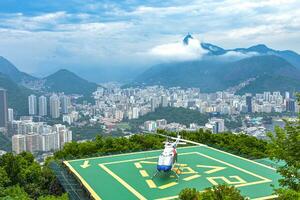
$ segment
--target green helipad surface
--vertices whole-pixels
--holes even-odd
[[[202,190],[213,185],[224,183],[235,186],[241,191],[243,195],[253,199],[268,199],[273,197],[271,184],[278,186],[278,180],[280,177],[274,168],[209,147],[205,146],[194,146],[192,147],[178,148],[178,159],[180,175],[179,182],[175,177],[169,176],[158,176],[151,180],[152,175],[155,173],[157,159],[162,150],[150,151],[101,157],[68,161],[64,162],[72,172],[73,172],[86,188],[94,199],[174,199],[183,188],[192,187]]]

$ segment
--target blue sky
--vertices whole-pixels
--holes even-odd
[[[268,0],[262,1],[250,0],[222,0],[184,1],[180,0],[168,1],[144,1],[132,0],[112,1],[80,0],[0,0],[0,55],[9,59],[21,70],[37,75],[45,75],[54,71],[59,68],[67,68],[76,71],[103,67],[114,68],[131,66],[138,67],[148,66],[160,62],[165,59],[160,54],[162,50],[176,47],[176,43],[180,41],[184,35],[190,32],[200,41],[209,42],[226,48],[245,47],[256,44],[263,43],[272,48],[283,50],[288,49],[300,52],[300,0]]]

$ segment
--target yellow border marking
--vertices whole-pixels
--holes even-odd
[[[142,168],[141,164],[137,162],[133,164],[137,167],[136,168],[140,169],[138,168]]]
[[[119,182],[127,189],[139,199],[141,200],[145,200],[147,199],[138,192],[131,186],[117,175],[105,166],[103,164],[99,164],[100,167],[113,177]]]
[[[170,183],[160,186],[159,189],[165,189],[173,186],[179,184],[176,182],[170,182]]]
[[[201,177],[201,175],[197,174],[190,176],[183,179],[183,180],[188,181]]]
[[[197,167],[202,168],[212,168],[212,170],[205,171],[204,173],[209,174],[213,173],[226,169],[226,167],[214,166],[201,165],[197,165]]]
[[[146,180],[146,182],[150,188],[156,188],[157,187],[155,183],[150,179]]]
[[[149,176],[146,170],[141,170],[139,171],[142,176],[144,177],[148,177]]]
[[[63,162],[71,171],[71,172],[75,174],[80,181],[90,193],[92,197],[96,200],[101,200],[100,196],[96,195],[98,194],[96,193],[95,192],[90,186],[80,175],[69,163],[68,161],[63,161]]]

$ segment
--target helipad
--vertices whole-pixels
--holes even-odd
[[[196,188],[199,190],[203,190],[208,187],[219,184],[225,183],[233,185],[239,189],[243,195],[253,199],[267,199],[274,198],[273,189],[270,185],[278,186],[278,180],[280,177],[274,168],[243,158],[206,146],[195,146],[191,147],[178,148],[179,155],[178,160],[180,164],[179,169],[180,177],[178,182],[174,176],[158,176],[153,179],[150,179],[155,172],[157,158],[161,151],[150,151],[101,157],[75,160],[63,162],[71,170],[95,200],[104,199],[176,199],[181,190],[188,187]]]

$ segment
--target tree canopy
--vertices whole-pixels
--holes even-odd
[[[280,180],[280,184],[283,188],[275,190],[279,195],[279,199],[300,199],[300,112],[297,121],[289,121],[285,120],[285,124],[286,124],[284,128],[276,127],[275,134],[269,133],[268,135],[270,139],[268,146],[268,152],[271,158],[275,160],[281,161],[281,160],[285,161],[285,165],[276,170],[284,177]],[[298,94],[298,103],[300,103],[300,97]]]
[[[184,200],[244,200],[245,198],[241,195],[239,190],[233,186],[223,185],[218,185],[206,189],[202,192],[197,191],[195,188],[187,188],[182,190],[179,194],[179,199]]]
[[[27,152],[24,152],[18,155],[15,155],[11,153],[7,153],[0,157],[0,199],[35,199],[42,196],[53,195],[58,196],[62,194],[62,190],[58,183],[55,176],[51,170],[46,166],[41,167],[38,163],[34,161],[34,158],[32,154]],[[55,190],[52,188],[59,188]]]

